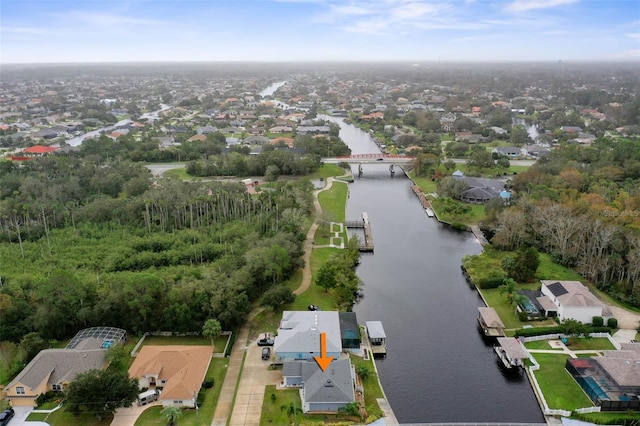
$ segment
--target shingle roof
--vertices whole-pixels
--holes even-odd
[[[94,369],[101,369],[105,363],[105,350],[101,349],[83,350],[53,349],[47,349],[41,351],[16,377],[12,382],[7,385],[7,389],[17,383],[20,383],[34,390],[48,377],[47,383],[56,384],[66,382],[71,382],[79,374]]]
[[[341,358],[332,362],[324,372],[314,363],[305,363],[302,368],[304,387],[304,398],[306,402],[351,402],[355,401],[355,397],[353,389],[353,379],[351,375],[351,363],[348,358]]]
[[[341,352],[342,350],[339,319],[338,312],[332,311],[284,311],[278,333],[274,342],[274,350],[276,353],[291,352],[320,352],[320,333],[326,333],[326,352]]]
[[[488,307],[478,307],[479,312],[484,322],[488,327],[499,328],[503,328],[505,327],[499,316],[494,308]]]

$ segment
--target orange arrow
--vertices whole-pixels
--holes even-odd
[[[326,357],[326,333],[320,333],[320,347],[321,355],[320,357],[314,356],[314,358],[322,371],[326,370],[334,357],[332,356]]]

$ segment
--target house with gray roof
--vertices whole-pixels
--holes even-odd
[[[326,333],[326,354],[337,359],[342,351],[342,345],[339,315],[338,311],[284,311],[274,342],[274,353],[279,363],[294,360],[313,360],[315,356],[321,356],[320,349],[320,333]]]
[[[283,364],[283,382],[285,387],[299,387],[303,412],[336,412],[347,404],[355,402],[355,371],[348,357],[333,360],[325,371],[321,370],[315,361],[288,361]]]
[[[517,147],[513,146],[500,146],[500,147],[493,148],[492,153],[496,153],[502,155],[512,158],[521,155],[521,149]]]
[[[72,350],[64,349],[47,349],[40,352],[5,388],[9,402],[13,407],[22,406],[35,407],[38,396],[51,390],[63,392],[78,374],[95,369],[101,369],[106,367],[105,353],[107,349]]]
[[[49,391],[64,391],[77,375],[91,370],[107,368],[108,363],[104,356],[108,348],[122,342],[126,339],[126,331],[121,329],[109,327],[93,327],[79,331],[64,349],[47,349],[40,352],[25,367],[4,389],[10,404],[14,407],[20,406],[35,407],[38,396]]]
[[[452,174],[452,177],[464,181],[467,185],[467,189],[463,191],[460,198],[463,201],[471,203],[487,203],[490,199],[499,197],[503,198],[509,198],[510,194],[504,191],[505,182],[497,179],[479,178],[466,176],[460,171],[458,170]]]

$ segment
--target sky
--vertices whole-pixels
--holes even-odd
[[[143,61],[245,61],[270,62],[333,61],[501,61],[601,61],[640,60],[640,0],[194,0],[0,0],[0,64],[19,63],[118,62]]]

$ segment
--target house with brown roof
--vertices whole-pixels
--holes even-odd
[[[207,372],[213,352],[213,347],[209,346],[143,346],[133,363],[128,371],[130,377],[138,379],[140,388],[161,388],[162,392],[159,399],[164,406],[195,407],[197,397]]]

